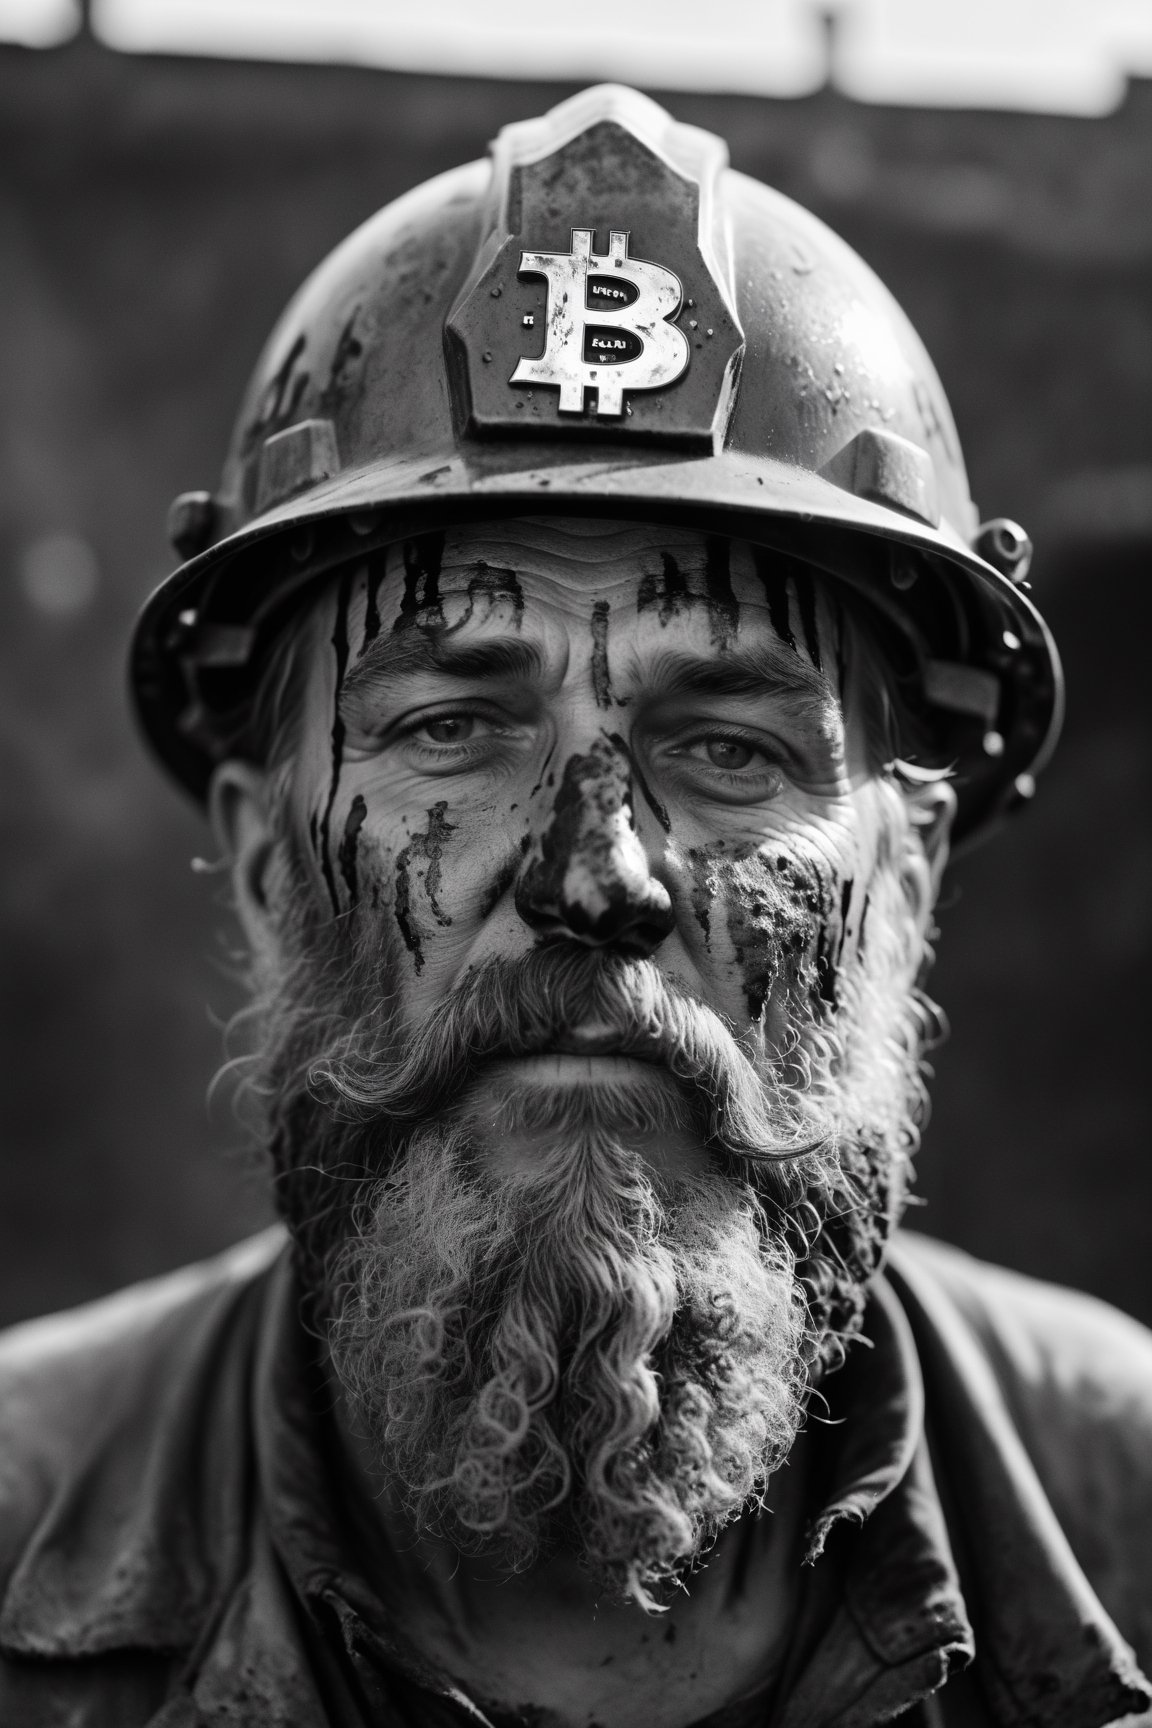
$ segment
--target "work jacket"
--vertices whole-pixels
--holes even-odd
[[[290,1255],[276,1229],[215,1259],[68,1314],[17,1327],[0,1339],[0,1728],[236,1728],[479,1728],[491,1718],[406,1642],[403,1613],[377,1568],[361,1567],[334,1452],[323,1379],[300,1321]],[[900,1234],[869,1294],[864,1341],[828,1381],[807,1548],[786,1664],[770,1695],[707,1718],[708,1728],[866,1728],[883,1721],[1011,1728],[1094,1728],[1123,1719],[1152,1723],[1152,1564],[1152,1334],[1102,1303],[987,1266],[924,1238]]]

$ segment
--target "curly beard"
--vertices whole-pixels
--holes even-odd
[[[707,1551],[721,1529],[756,1503],[798,1434],[812,1387],[843,1358],[903,1199],[923,1098],[919,1066],[925,1008],[913,987],[926,955],[893,867],[881,867],[872,886],[868,939],[838,980],[834,1007],[806,958],[785,979],[791,1032],[784,1058],[757,1063],[718,1015],[647,962],[557,941],[471,970],[416,1030],[403,1035],[385,985],[397,963],[385,918],[357,913],[321,926],[298,871],[284,877],[281,964],[261,982],[253,1009],[261,1043],[248,1091],[258,1102],[314,1325],[323,1332],[346,1403],[416,1525],[518,1570],[558,1543],[577,1551],[602,1586],[649,1606]],[[651,1063],[651,1084],[519,1090],[502,1079],[500,1060],[553,1050],[563,1033],[585,1024],[611,1029],[615,1049]],[[707,1168],[695,1176],[662,1175],[642,1153],[644,1137],[689,1134],[707,1151]],[[492,1150],[527,1134],[538,1151],[526,1168],[495,1169]]]

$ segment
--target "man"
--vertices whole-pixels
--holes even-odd
[[[211,1264],[13,1334],[1,1344],[0,1721],[27,1724],[536,1724],[641,1728],[948,1722],[1094,1725],[1146,1717],[1152,1652],[1152,1343],[1121,1315],[897,1231],[921,1114],[932,911],[951,836],[970,837],[1028,796],[1059,725],[1059,663],[1025,588],[1027,541],[1007,522],[977,527],[946,402],[916,337],[862,263],[801,210],[725,169],[722,147],[629,92],[605,88],[501,134],[493,158],[422,187],[354,235],[304,288],[271,341],[243,410],[221,493],[177,500],[174,537],[189,560],[145,609],[133,659],[139,713],[163,760],[209,806],[252,957],[242,1081],[287,1225]]]

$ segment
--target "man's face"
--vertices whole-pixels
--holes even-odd
[[[602,1571],[638,1595],[676,1575],[759,1491],[794,1439],[808,1382],[852,1326],[900,1196],[918,1099],[916,982],[930,901],[921,839],[866,730],[878,673],[870,643],[828,590],[792,559],[688,531],[597,522],[516,520],[422,537],[347,569],[316,604],[302,635],[303,708],[276,802],[277,844],[287,863],[267,897],[276,958],[267,987],[264,1082],[287,1212],[327,1299],[336,1374],[414,1512],[461,1540],[493,1541],[517,1564],[560,1530]]]
[[[397,948],[394,987],[405,1025],[414,1025],[484,959],[523,955],[546,934],[656,960],[661,971],[714,1008],[756,1051],[777,1049],[783,1031],[771,993],[781,940],[797,942],[837,923],[836,948],[856,942],[891,796],[870,769],[857,702],[841,685],[850,662],[847,625],[809,578],[786,575],[773,555],[688,531],[551,520],[463,529],[391,549],[385,562],[333,586],[312,622],[303,740],[292,784],[292,816],[315,896],[335,913],[390,921]],[[790,872],[811,895],[810,928],[782,931],[775,885]],[[597,1058],[523,1064],[519,1084],[578,1083]]]

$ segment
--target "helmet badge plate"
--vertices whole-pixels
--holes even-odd
[[[637,93],[606,85],[571,99],[539,120],[507,126],[493,145],[491,179],[471,267],[446,318],[444,331],[453,409],[462,436],[662,442],[708,454],[722,447],[737,390],[745,339],[735,309],[731,251],[718,193],[727,158],[720,140],[677,122]]]
[[[522,251],[518,274],[522,278],[540,276],[548,283],[544,351],[536,358],[521,356],[510,378],[511,384],[559,388],[558,410],[563,414],[583,415],[591,393],[596,415],[619,418],[625,411],[624,392],[657,389],[674,383],[686,372],[692,354],[686,335],[672,321],[680,311],[684,295],[678,275],[660,264],[629,257],[629,232],[611,230],[607,255],[594,254],[592,229],[574,229],[569,253]]]

